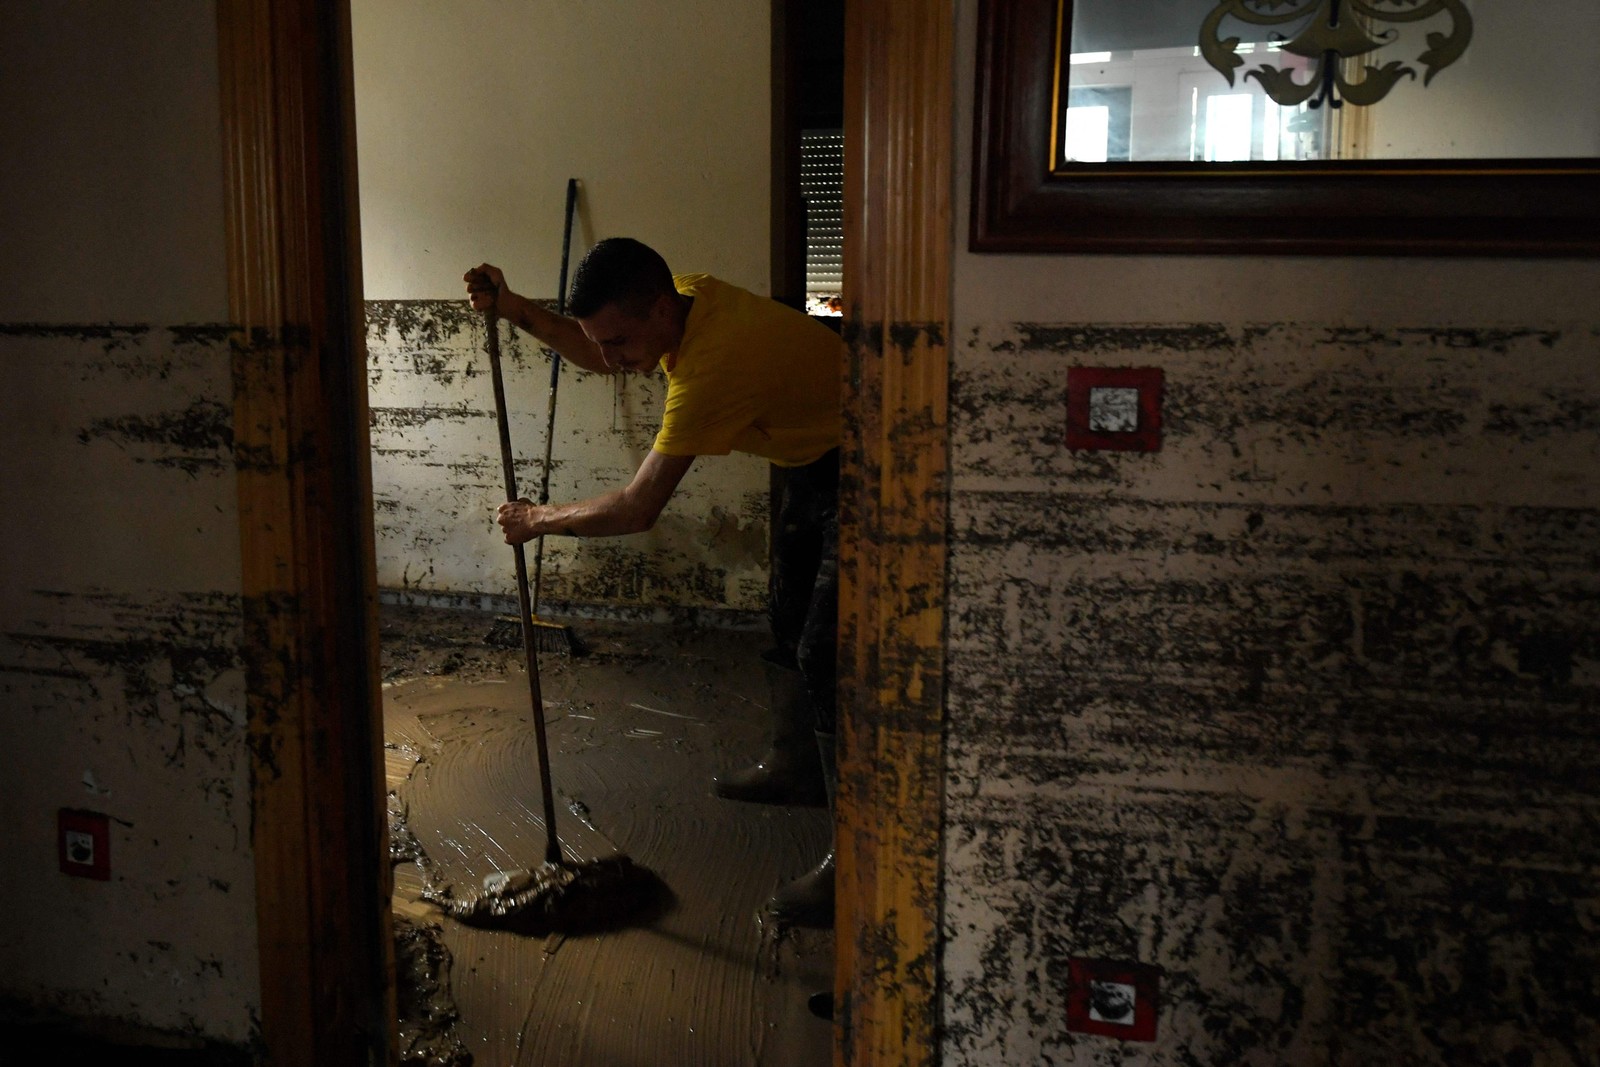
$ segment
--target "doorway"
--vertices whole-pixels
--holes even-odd
[[[776,78],[747,33],[767,30],[764,12],[728,4],[712,42],[677,11],[612,7],[565,12],[533,37],[511,36],[484,50],[482,29],[431,3],[352,3],[375,534],[391,839],[413,841],[431,870],[470,890],[487,872],[533,864],[540,858],[538,786],[529,776],[529,704],[517,652],[485,645],[497,617],[513,610],[510,556],[492,525],[493,505],[503,497],[482,321],[466,308],[462,270],[487,261],[504,269],[516,291],[558,305],[562,278],[597,237],[632,234],[661,249],[675,269],[708,271],[758,291],[767,282],[769,249],[758,233],[774,206],[765,153],[748,150],[769,135],[769,108],[811,122],[819,107],[809,53],[832,47],[832,79],[842,80],[842,25],[822,25],[814,6],[801,24],[778,26],[795,78]],[[437,1037],[487,1063],[817,1063],[828,1052],[830,1027],[805,1013],[806,995],[832,986],[832,943],[826,932],[785,932],[757,925],[757,910],[779,884],[803,872],[827,849],[827,812],[716,801],[709,778],[760,755],[767,464],[733,457],[700,460],[653,532],[605,542],[550,538],[544,547],[542,613],[568,622],[593,652],[542,657],[557,818],[581,842],[591,831],[660,875],[676,898],[663,916],[603,938],[565,939],[558,945],[444,923],[420,900],[420,879],[413,859],[395,867],[395,916],[406,943],[446,963],[454,1032]],[[516,471],[522,493],[572,500],[624,482],[648,449],[663,399],[659,382],[558,371],[527,335],[501,329]],[[578,180],[571,234],[564,232],[563,191]],[[842,84],[834,84],[829,119],[841,122]],[[492,113],[495,100],[524,102],[508,113]],[[798,4],[778,5],[783,17],[801,18]]]
[[[346,1064],[384,1058],[383,957],[389,937],[370,886],[322,876],[325,856],[376,856],[383,837],[382,789],[354,769],[378,767],[376,623],[364,396],[361,366],[339,357],[362,350],[353,221],[355,200],[346,12],[305,0],[231,0],[219,6],[228,140],[231,292],[244,339],[240,359],[257,373],[237,383],[242,429],[257,415],[262,433],[296,448],[256,452],[242,482],[247,592],[264,610],[251,639],[265,652],[250,681],[257,799],[256,835],[263,987],[262,1033],[275,1059]],[[861,147],[845,176],[864,204],[881,202],[846,259],[873,270],[886,259],[897,226],[915,235],[915,268],[874,284],[848,311],[871,405],[845,460],[856,523],[880,528],[875,501],[902,497],[923,503],[900,511],[846,565],[844,706],[846,731],[840,869],[844,929],[877,931],[872,943],[841,943],[838,985],[848,996],[840,1039],[853,1063],[935,1062],[937,879],[942,507],[937,489],[943,411],[948,262],[950,10],[873,3],[852,7],[848,30],[856,90],[846,120],[847,142]],[[872,595],[907,574],[919,575],[916,603]],[[900,358],[884,362],[879,351],[891,325],[914,332]],[[862,640],[891,674],[867,679]],[[888,493],[880,480],[905,476],[912,493]],[[890,173],[912,177],[887,196],[883,184]],[[902,474],[897,463],[915,453],[918,469]],[[348,670],[371,656],[369,672]]]

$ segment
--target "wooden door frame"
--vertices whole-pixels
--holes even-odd
[[[394,1063],[395,1021],[377,651],[376,597],[348,0],[217,0],[234,396],[234,445],[238,482],[254,861],[261,991],[259,1055],[265,1064],[325,1067]]]
[[[836,1065],[936,1065],[940,1055],[940,917],[942,894],[944,655],[948,487],[947,426],[951,287],[955,4],[950,0],[850,0],[846,7],[845,180],[846,428],[841,496],[840,755],[835,1061]]]
[[[395,1062],[393,977],[381,759],[381,714],[348,0],[218,0],[238,469],[249,704],[264,1063],[338,1067]],[[901,0],[853,0],[846,8],[846,434],[841,502],[840,761],[836,1064],[936,1065],[939,1055],[939,919],[941,895],[948,364],[950,296],[954,4]]]

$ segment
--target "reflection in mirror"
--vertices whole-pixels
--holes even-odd
[[[1060,17],[1070,19],[1058,50],[1053,165],[1128,162],[1245,162],[1500,159],[1592,159],[1600,155],[1600,82],[1590,76],[1587,59],[1600,50],[1600,5],[1593,0],[1552,0],[1536,5],[1480,0],[1068,0],[1063,0]]]

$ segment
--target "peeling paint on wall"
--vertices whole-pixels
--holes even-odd
[[[1028,323],[971,328],[953,365],[945,937],[946,1063],[1162,1064],[1580,1063],[1600,1060],[1600,1030],[1591,1019],[1600,838],[1592,770],[1600,758],[1600,620],[1600,420],[1599,334],[1592,330],[1434,328],[1337,330],[1287,325],[1112,327]],[[1067,366],[1162,366],[1168,385],[1163,453],[1069,453],[1063,439]],[[1137,1046],[1065,1030],[1068,957],[1140,960],[1164,971],[1158,1041]]]

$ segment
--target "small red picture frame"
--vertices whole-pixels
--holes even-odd
[[[1067,382],[1067,421],[1066,444],[1072,450],[1159,451],[1161,447],[1164,374],[1161,368],[1069,367]]]
[[[1143,1042],[1156,1040],[1160,970],[1152,965],[1100,959],[1069,958],[1069,982],[1067,1008],[1067,1027],[1069,1031]]]

